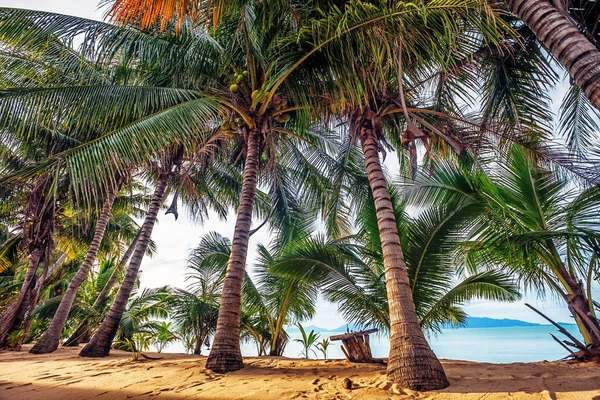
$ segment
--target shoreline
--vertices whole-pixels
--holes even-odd
[[[27,352],[32,345],[26,345],[20,353],[6,351],[0,352],[0,399],[55,400],[151,398],[170,399],[296,399],[366,399],[370,400],[397,399],[584,399],[600,400],[600,363],[541,362],[497,364],[455,360],[441,360],[451,383],[449,388],[435,392],[416,392],[399,388],[386,380],[385,366],[380,364],[354,364],[344,360],[310,360],[282,357],[249,357],[244,359],[245,368],[230,374],[216,374],[204,368],[206,356],[171,353],[144,353],[154,357],[163,357],[158,360],[131,361],[131,353],[115,350],[106,358],[82,358],[78,356],[79,348],[59,348],[54,354],[34,355]],[[347,377],[354,383],[351,390],[342,388],[341,381]]]

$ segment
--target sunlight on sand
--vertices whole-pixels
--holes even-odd
[[[131,360],[130,354],[120,351],[112,351],[111,356],[103,359],[84,359],[79,357],[77,348],[62,348],[50,355],[30,355],[27,345],[22,353],[0,352],[0,399],[56,400],[149,398],[172,399],[296,399],[449,399],[600,399],[600,364],[534,363],[493,364],[448,360],[442,361],[452,385],[444,391],[421,393],[399,388],[386,381],[385,366],[374,364],[352,364],[344,360],[303,360],[278,357],[246,358],[246,368],[224,376],[204,369],[205,357],[179,354],[151,354],[164,357],[159,360],[136,362]],[[341,382],[346,377],[354,383],[351,390],[342,389]]]

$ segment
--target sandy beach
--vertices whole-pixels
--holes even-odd
[[[264,357],[246,358],[246,368],[223,376],[204,369],[206,357],[180,354],[148,354],[161,360],[132,361],[131,354],[121,351],[112,351],[110,357],[99,359],[84,359],[79,357],[77,348],[59,348],[54,354],[34,355],[27,353],[28,346],[21,352],[0,352],[0,399],[62,400],[150,398],[171,399],[326,399],[521,399],[600,399],[600,363],[575,364],[551,362],[533,363],[492,364],[450,360],[442,360],[452,386],[442,391],[422,393],[400,389],[385,380],[385,366],[373,364],[352,364],[344,360],[310,360]],[[352,390],[344,389],[341,382],[348,377],[353,383]]]

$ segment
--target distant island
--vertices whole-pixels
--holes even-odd
[[[547,326],[548,324],[533,323],[514,319],[498,319],[483,317],[468,317],[465,325],[458,327],[463,329],[474,328],[490,328],[513,327],[543,326]],[[309,332],[313,330],[316,332],[345,332],[346,330],[357,331],[367,328],[351,323],[332,329],[328,329],[312,325],[304,326],[305,331]],[[287,332],[299,332],[299,329],[295,326],[286,327]],[[566,326],[575,325],[572,323],[560,322],[560,325]],[[444,328],[454,328],[449,325]]]

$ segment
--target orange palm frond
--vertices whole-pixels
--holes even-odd
[[[203,8],[209,9],[212,2],[211,0],[115,0],[113,5],[108,12],[109,17],[114,21],[120,23],[139,22],[142,29],[148,28],[159,20],[162,31],[168,22],[176,21],[176,30],[178,31],[185,18],[189,18],[196,19]]]

